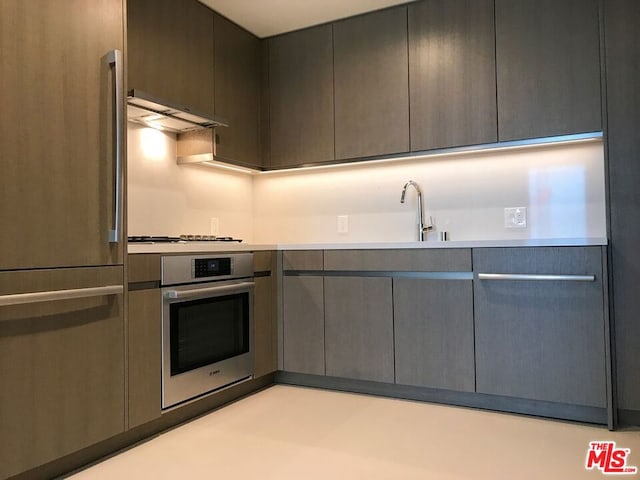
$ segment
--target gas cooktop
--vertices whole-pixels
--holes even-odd
[[[128,243],[176,243],[199,242],[236,242],[240,243],[243,240],[230,237],[219,237],[212,235],[180,235],[179,237],[161,236],[132,236],[128,237]]]

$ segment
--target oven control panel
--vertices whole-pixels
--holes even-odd
[[[161,286],[166,286],[201,283],[212,281],[230,280],[253,277],[254,273],[253,266],[253,254],[246,252],[240,253],[209,254],[199,255],[171,255],[161,257],[162,270],[161,275]]]
[[[230,258],[198,258],[193,260],[193,268],[192,272],[194,278],[225,276],[231,275],[232,271],[231,260]]]

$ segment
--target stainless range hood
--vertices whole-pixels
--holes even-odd
[[[133,89],[128,93],[128,120],[143,125],[161,130],[176,133],[180,133],[221,126],[228,127],[226,120],[215,116],[203,114],[187,107],[181,107],[167,101],[156,98],[145,92]]]

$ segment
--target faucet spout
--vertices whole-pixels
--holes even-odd
[[[404,186],[402,190],[401,196],[400,203],[405,203],[405,198],[407,189],[409,186],[413,186],[417,192],[418,198],[417,206],[418,210],[418,237],[419,241],[425,241],[425,233],[433,228],[431,222],[425,226],[424,220],[423,209],[422,192],[418,184],[410,179]]]

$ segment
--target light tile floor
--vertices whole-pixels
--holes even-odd
[[[499,480],[608,478],[598,471],[587,471],[584,467],[589,441],[614,440],[619,446],[632,449],[628,464],[640,467],[640,429],[610,432],[606,428],[470,409],[305,388],[277,385],[175,429],[72,476],[72,480],[131,479],[177,480],[190,479],[404,479],[439,480],[484,479]],[[613,478],[640,478],[635,475]]]

